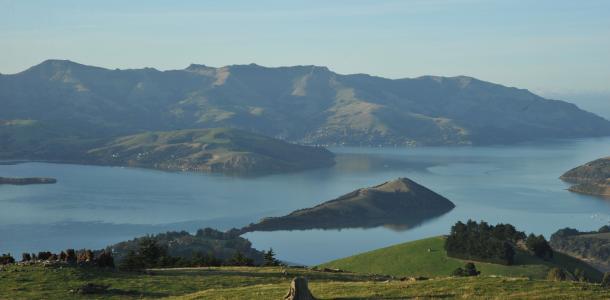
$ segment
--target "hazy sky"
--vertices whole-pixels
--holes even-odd
[[[111,68],[137,68],[146,66],[161,69],[182,69],[192,62],[215,66],[253,62],[267,66],[309,64],[324,65],[339,73],[367,73],[391,78],[412,77],[429,74],[450,76],[463,74],[507,85],[525,88],[544,94],[610,93],[610,1],[561,1],[557,0],[541,1],[436,0],[414,1],[328,1],[261,1],[46,1],[0,0],[0,73],[16,73],[49,58],[59,58]]]

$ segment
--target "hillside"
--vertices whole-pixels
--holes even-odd
[[[256,65],[232,65],[218,68],[195,64],[181,70],[160,71],[152,68],[120,70],[112,70],[61,60],[48,60],[19,73],[0,76],[0,118],[4,124],[26,119],[44,125],[29,131],[29,135],[60,139],[99,137],[114,137],[152,131],[218,127],[238,128],[299,143],[337,145],[441,145],[510,143],[547,138],[572,138],[610,135],[610,122],[566,102],[545,99],[526,90],[503,86],[464,76],[452,77],[427,76],[394,80],[362,74],[341,75],[319,66],[301,66],[270,68]],[[5,135],[18,128],[5,128],[0,130],[2,139],[20,139],[14,134]],[[22,149],[6,146],[15,152]]]
[[[137,251],[141,240],[148,238],[154,239],[159,246],[167,249],[168,255],[175,257],[190,259],[196,254],[211,255],[215,258],[223,261],[227,261],[234,256],[236,252],[240,252],[245,256],[254,260],[257,264],[262,262],[263,253],[253,248],[250,241],[239,236],[236,231],[222,232],[209,228],[198,230],[196,234],[190,234],[186,231],[176,232],[169,232],[148,236],[136,238],[111,245],[106,248],[111,249],[115,260],[118,264],[127,255],[129,251]]]
[[[243,232],[258,231],[290,230],[348,228],[353,227],[373,227],[385,225],[400,225],[404,227],[411,227],[431,218],[437,217],[456,207],[451,201],[416,183],[406,178],[399,178],[373,187],[359,189],[311,208],[300,209],[282,217],[272,217],[263,219],[258,223],[249,225],[242,229]]]
[[[463,267],[466,261],[448,257],[444,248],[444,237],[434,237],[392,246],[332,261],[321,265],[321,267],[336,268],[349,271],[361,273],[386,274],[397,276],[421,276],[432,277],[447,276],[458,267]],[[552,260],[546,261],[518,250],[517,252],[514,265],[510,266],[490,263],[474,262],[477,268],[483,276],[497,275],[515,277],[529,277],[537,279],[545,279],[551,267],[558,267],[572,272],[577,268],[584,270],[588,277],[601,281],[602,274],[594,268],[572,257],[557,252]]]
[[[264,267],[235,267],[168,269],[158,269],[140,273],[131,273],[85,268],[57,268],[6,266],[1,273],[0,295],[13,299],[194,299],[281,299],[287,292],[293,276],[305,276],[309,281],[309,286],[314,296],[320,299],[400,299],[423,298],[502,299],[512,298],[559,299],[610,299],[610,290],[596,284],[566,281],[559,282],[521,278],[498,278],[481,276],[477,277],[439,278],[420,281],[403,281],[382,276],[368,276],[363,274],[318,272],[305,269],[287,269]],[[80,294],[73,291],[88,283],[110,285],[105,292],[98,294]]]
[[[582,259],[588,262],[592,265],[603,271],[610,271],[610,228],[604,226],[597,231],[587,232],[581,232],[575,229],[570,228],[566,228],[559,230],[552,235],[551,234],[550,243],[553,248],[557,250]]]
[[[88,159],[96,163],[108,165],[119,165],[169,170],[237,173],[267,173],[293,171],[334,165],[334,155],[324,148],[296,145],[260,135],[234,129],[220,128],[213,129],[197,129],[163,132],[149,132],[115,139],[97,148],[92,149],[87,152]]]
[[[610,157],[598,159],[572,169],[563,174],[560,178],[565,181],[570,182],[575,184],[568,190],[575,192],[586,194],[610,197]]]

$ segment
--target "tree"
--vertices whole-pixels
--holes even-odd
[[[275,258],[275,254],[272,248],[270,248],[267,252],[263,251],[264,255],[263,258],[265,267],[266,266],[277,266],[280,264],[278,260]]]
[[[65,261],[67,260],[67,256],[66,252],[62,251],[61,251],[59,256],[59,260],[61,261]]]
[[[2,254],[0,257],[0,265],[4,265],[11,264],[15,263],[15,259],[12,257],[10,253],[6,253],[8,254]]]
[[[553,251],[549,244],[546,240],[543,235],[535,236],[534,234],[530,234],[526,240],[526,244],[527,248],[531,251],[537,256],[544,259],[548,259],[553,257]]]
[[[231,258],[230,263],[231,265],[238,266],[251,266],[253,265],[253,261],[252,259],[245,256],[239,251],[236,251],[235,255]]]
[[[115,264],[114,263],[114,259],[110,251],[103,251],[98,256],[96,261],[98,266],[102,268],[114,268]]]
[[[127,254],[121,261],[119,268],[125,270],[136,270],[144,268],[144,265],[139,256],[135,251],[131,250],[129,250]]]
[[[22,260],[20,261],[24,262],[28,262],[32,260],[32,258],[30,254],[28,253],[22,253]]]
[[[68,263],[73,264],[77,262],[77,258],[76,251],[73,249],[67,249],[66,252],[66,257],[65,261]]]
[[[559,268],[551,268],[548,273],[547,276],[547,280],[556,281],[565,281],[567,277],[565,272],[561,269]]]

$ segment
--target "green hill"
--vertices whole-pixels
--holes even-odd
[[[444,237],[433,237],[383,248],[322,264],[321,267],[335,268],[360,273],[384,274],[398,276],[419,276],[432,277],[447,276],[458,267],[463,267],[467,261],[448,257],[444,249]],[[515,264],[510,266],[489,263],[475,262],[477,269],[481,271],[481,275],[495,275],[513,277],[528,277],[538,279],[545,279],[550,268],[559,267],[571,272],[578,268],[585,271],[588,276],[596,281],[601,280],[602,273],[583,262],[570,256],[555,252],[554,258],[550,261],[546,261],[518,250],[515,259]]]

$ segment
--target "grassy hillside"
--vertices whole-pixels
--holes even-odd
[[[327,273],[301,269],[288,269],[288,274],[284,275],[281,268],[226,267],[216,268],[155,270],[144,273],[126,273],[84,268],[47,268],[35,266],[20,267],[10,266],[0,270],[0,298],[13,299],[222,299],[281,299],[288,290],[291,279],[296,276],[304,276],[309,279],[311,292],[319,299],[375,299],[438,298],[486,299],[492,298],[511,299],[535,298],[540,299],[575,298],[582,299],[609,299],[610,291],[597,284],[570,282],[556,282],[518,278],[479,277],[475,278],[440,278],[423,281],[404,281],[347,273]],[[111,286],[104,294],[84,295],[71,292],[86,283],[105,284]]]
[[[424,276],[428,277],[447,276],[458,267],[463,267],[466,261],[448,257],[443,247],[444,243],[444,237],[434,237],[392,246],[325,263],[322,267],[336,268],[361,273],[386,274],[397,276]],[[584,270],[589,277],[597,280],[601,279],[602,274],[592,267],[572,257],[556,252],[553,261],[546,261],[522,252],[518,252],[515,256],[515,264],[510,266],[479,262],[475,262],[477,269],[481,270],[481,275],[496,275],[518,277],[529,277],[539,279],[545,279],[549,269],[553,267],[559,267],[572,272],[577,268]]]

